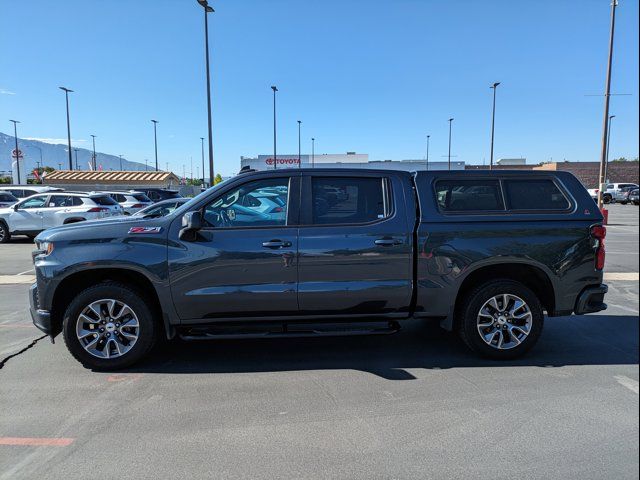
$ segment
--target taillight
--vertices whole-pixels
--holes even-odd
[[[279,213],[284,211],[282,207],[277,207],[273,209],[274,214],[275,213]]]
[[[137,204],[133,204],[131,208],[142,208],[146,205],[139,203]]]
[[[605,249],[606,227],[600,225],[596,225],[591,228],[591,233],[592,237],[596,240],[596,260],[595,265],[596,269],[601,270],[604,268],[606,254]]]
[[[89,213],[96,213],[105,212],[109,211],[109,209],[104,207],[93,207],[88,210]]]

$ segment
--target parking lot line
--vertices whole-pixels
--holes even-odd
[[[640,273],[636,272],[610,272],[604,274],[604,280],[613,281],[636,281],[640,280]]]
[[[34,268],[32,268],[23,272],[18,273],[17,275],[24,275],[31,272],[34,272]]]
[[[0,275],[0,285],[19,284],[30,284],[35,282],[36,276],[34,275]]]
[[[639,382],[628,377],[623,375],[616,375],[614,377],[618,383],[627,388],[636,394],[639,394],[640,390],[639,386]]]
[[[27,446],[51,446],[62,447],[67,446],[73,443],[75,439],[69,438],[57,438],[35,437],[0,437],[0,445]]]

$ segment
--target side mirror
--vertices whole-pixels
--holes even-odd
[[[197,237],[197,233],[202,227],[202,216],[200,211],[194,211],[188,212],[182,217],[182,227],[179,232],[179,239],[189,241],[194,241]]]
[[[20,210],[19,209],[19,205],[18,204],[14,204],[13,206],[13,210],[16,211]]]

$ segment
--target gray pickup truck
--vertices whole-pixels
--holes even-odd
[[[87,368],[108,370],[126,367],[143,358],[159,339],[179,336],[185,340],[288,337],[394,333],[406,319],[435,319],[447,330],[456,331],[474,352],[497,359],[511,359],[528,351],[541,335],[545,314],[550,317],[605,310],[603,277],[605,228],[603,218],[584,187],[569,173],[491,171],[410,173],[387,170],[333,169],[297,169],[243,173],[206,191],[165,217],[150,216],[91,222],[53,228],[38,235],[33,255],[38,282],[30,290],[31,311],[35,325],[53,338],[62,331],[69,352]]]

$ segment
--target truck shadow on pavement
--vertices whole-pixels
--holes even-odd
[[[481,358],[470,352],[454,334],[442,331],[436,323],[413,320],[406,322],[402,332],[386,336],[338,337],[328,338],[225,340],[197,342],[174,341],[160,347],[145,361],[128,371],[150,373],[233,373],[347,369],[361,370],[390,380],[411,380],[416,378],[407,369],[448,369],[462,367],[511,367],[516,366],[559,367],[567,365],[593,365],[638,364],[638,316],[590,315],[547,319],[541,339],[531,352],[524,357],[513,361],[497,361]]]

